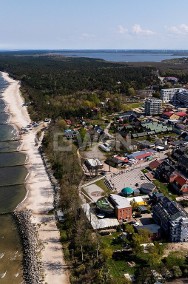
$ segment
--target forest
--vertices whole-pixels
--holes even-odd
[[[100,107],[100,102],[105,100],[106,98],[110,98],[110,104],[106,111],[121,111],[121,105],[119,101],[120,94],[123,96],[130,96],[134,95],[134,91],[138,89],[143,89],[152,84],[156,84],[158,80],[153,71],[156,67],[131,67],[124,63],[113,63],[95,59],[81,58],[73,58],[52,54],[32,54],[28,53],[0,53],[0,70],[8,72],[12,77],[22,81],[21,90],[27,102],[31,102],[29,109],[31,115],[35,120],[42,119],[47,116],[55,119],[61,117],[68,118],[88,114],[92,108]]]

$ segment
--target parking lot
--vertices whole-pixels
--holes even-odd
[[[115,190],[119,193],[125,187],[130,187],[133,189],[137,189],[142,184],[149,181],[146,176],[142,173],[140,168],[136,168],[138,169],[127,170],[123,170],[118,173],[109,175],[106,178],[113,188]]]

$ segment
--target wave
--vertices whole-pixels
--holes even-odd
[[[0,258],[1,260],[4,256],[4,253],[0,253]]]
[[[7,272],[8,271],[5,272],[0,274],[0,277],[1,279],[5,277]]]

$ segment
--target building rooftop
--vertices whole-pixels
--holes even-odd
[[[121,193],[125,195],[130,195],[134,193],[134,190],[133,189],[129,187],[126,187],[122,189]]]
[[[101,165],[103,165],[99,159],[87,159],[86,161],[88,162],[91,167],[103,166]]]
[[[111,205],[107,199],[108,198],[103,197],[99,199],[98,199],[96,203],[96,204],[99,208],[106,209],[111,209],[112,208]]]
[[[155,160],[153,161],[149,164],[149,168],[152,170],[156,169],[161,163],[161,161]]]
[[[129,162],[128,161],[128,159],[127,158],[116,155],[113,157],[116,158],[116,159],[121,161],[125,163]]]
[[[183,112],[176,112],[175,114],[178,116],[183,117],[187,116],[187,113]]]
[[[185,185],[184,184],[188,182],[187,179],[180,175],[179,175],[173,180],[181,186]]]
[[[126,198],[119,195],[114,194],[110,194],[110,198],[114,204],[115,204],[116,208],[120,209],[122,208],[131,207],[130,201]]]
[[[133,200],[133,202],[140,203],[138,202],[143,202],[143,198],[139,196],[138,197],[134,197]]]
[[[172,126],[161,124],[163,123],[158,122],[154,121],[156,122],[144,122],[142,123],[142,127],[151,131],[159,132],[172,131]]]
[[[178,202],[172,201],[168,198],[164,196],[158,198],[159,201],[160,202],[153,207],[157,207],[155,208],[162,206],[164,212],[167,217],[172,221],[173,221],[179,218],[179,217],[183,217],[187,218],[188,216],[187,212],[183,209],[184,208],[177,203]],[[160,210],[159,207],[158,209]]]
[[[168,112],[164,112],[163,115],[169,117],[169,118],[175,113],[172,111]]]
[[[151,182],[147,182],[147,183],[140,184],[142,185],[140,187],[144,189],[152,190],[155,189],[156,186],[152,183]]]
[[[153,150],[148,150],[146,151],[138,151],[133,153],[128,156],[129,159],[133,158],[138,159],[142,159],[152,155],[154,152]]]

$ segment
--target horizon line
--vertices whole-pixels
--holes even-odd
[[[23,49],[15,48],[13,49],[0,49],[0,52],[5,51],[188,51],[188,49],[176,49],[156,48],[148,49],[150,48],[136,48],[138,49],[132,48],[127,49],[119,48],[93,48],[95,49],[89,48],[63,48],[65,49],[59,48],[29,48]]]

